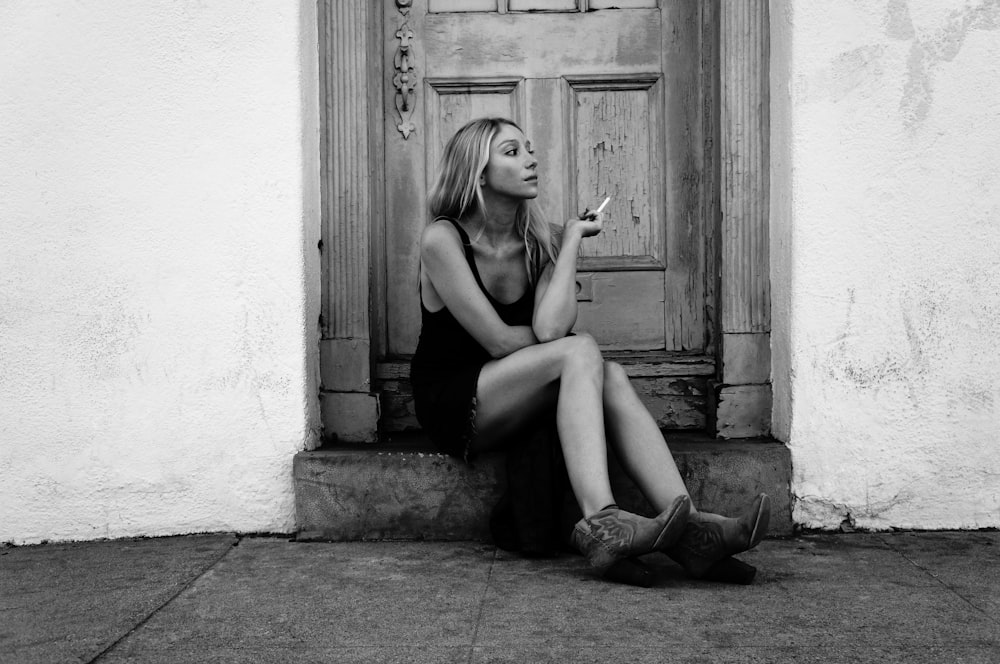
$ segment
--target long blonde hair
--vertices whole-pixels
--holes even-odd
[[[491,141],[505,124],[520,129],[514,121],[499,117],[487,117],[470,121],[458,130],[446,145],[437,177],[429,193],[430,220],[446,217],[458,220],[465,216],[482,212],[485,216],[485,205],[479,180],[489,163]],[[548,225],[532,200],[526,199],[519,204],[515,214],[515,230],[524,238],[526,268],[530,282],[534,285],[547,262],[555,262],[558,255],[558,247]]]

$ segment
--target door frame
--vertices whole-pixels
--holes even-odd
[[[385,345],[375,332],[385,330],[384,265],[385,245],[384,202],[385,158],[382,134],[385,111],[393,113],[404,128],[408,120],[403,95],[420,94],[421,73],[407,66],[409,44],[404,27],[413,0],[396,0],[397,43],[394,57],[384,56],[383,0],[318,0],[321,111],[322,291],[320,359],[322,415],[325,441],[366,442],[377,440],[380,401],[373,389],[373,377],[392,380],[394,368],[375,365]],[[699,1],[701,84],[698,102],[702,110],[702,214],[707,215],[705,309],[709,330],[706,355],[692,358],[711,379],[708,426],[718,437],[747,438],[770,433],[770,297],[768,239],[769,167],[769,35],[768,0]],[[388,68],[395,68],[395,90],[387,93],[382,79]],[[682,358],[667,358],[664,365]]]

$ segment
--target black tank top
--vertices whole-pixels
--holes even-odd
[[[424,305],[421,297],[422,325],[417,349],[411,364],[411,380],[415,390],[428,381],[446,380],[449,373],[473,365],[483,365],[491,359],[490,353],[463,328],[446,307],[436,312],[429,311]],[[523,296],[513,303],[505,304],[496,300],[486,289],[477,268],[471,243],[465,230],[454,219],[446,218],[458,231],[464,248],[466,259],[477,283],[503,321],[510,326],[531,325],[534,305],[534,288],[530,283]]]

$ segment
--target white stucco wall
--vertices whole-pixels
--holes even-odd
[[[31,1],[0,2],[0,542],[30,542],[226,530],[290,532],[294,527],[291,461],[295,452],[311,444],[316,428],[319,199],[315,3],[155,0],[139,3]]]
[[[774,289],[775,433],[790,443],[794,469],[795,519],[807,527],[836,527],[849,516],[859,527],[971,528],[1000,526],[1000,81],[1000,2],[979,0],[857,0],[819,3],[811,0],[772,0],[772,278]]]

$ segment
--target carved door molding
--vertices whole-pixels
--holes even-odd
[[[720,16],[720,215],[720,343],[718,383],[714,391],[717,401],[716,432],[723,437],[750,437],[769,433],[772,398],[770,373],[769,190],[769,21],[767,0],[722,1]]]

